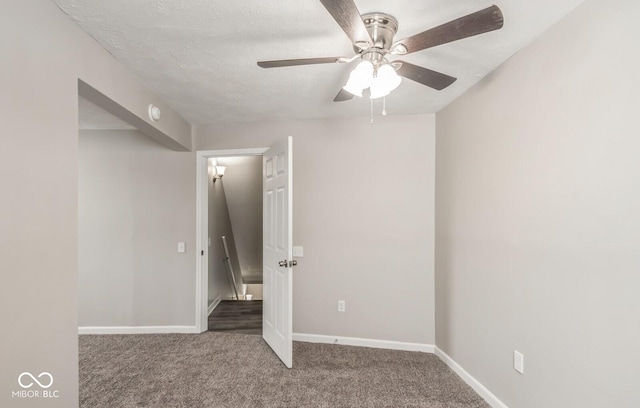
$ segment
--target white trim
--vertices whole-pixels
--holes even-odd
[[[187,333],[191,334],[196,333],[200,333],[195,326],[118,326],[96,327],[87,326],[89,327],[78,327],[78,334],[82,335],[85,334],[144,334]]]
[[[293,340],[302,342],[345,345],[365,347],[385,349],[422,352],[429,353],[434,353],[435,346],[428,344],[404,342],[395,341],[360,338],[336,336],[319,335],[311,334],[293,333]]]
[[[195,254],[196,258],[195,295],[195,330],[200,333],[208,330],[208,273],[208,229],[203,227],[208,224],[208,213],[207,209],[208,193],[208,183],[207,160],[212,157],[255,156],[260,156],[269,149],[267,148],[249,148],[245,149],[205,150],[196,152],[196,249]]]
[[[470,374],[442,350],[437,347],[435,349],[435,354],[455,372],[460,377],[493,408],[509,408],[501,401],[481,383]]]
[[[201,202],[207,200],[206,194],[203,198],[203,193],[208,191],[202,188],[202,180],[208,178],[204,175],[206,172],[206,157],[204,160],[199,154],[196,158],[196,216],[197,220],[196,227],[196,249],[195,254],[196,258],[195,295],[195,325],[198,330],[202,331],[206,318],[203,314],[202,304],[208,297],[207,291],[208,289],[208,279],[206,259],[208,258],[208,246],[203,246],[203,230],[201,221],[204,216],[204,223],[208,223],[208,211],[204,207],[204,211]],[[203,249],[205,254],[199,254]],[[205,270],[204,274],[200,271]]]
[[[259,147],[255,148],[232,149],[216,150],[207,150],[197,151],[198,156],[203,156],[207,158],[229,157],[246,156],[260,156],[264,154],[269,148],[264,147]]]
[[[212,301],[212,302],[208,307],[207,317],[212,313],[215,308],[219,305],[222,300],[221,296],[218,296],[217,298]]]

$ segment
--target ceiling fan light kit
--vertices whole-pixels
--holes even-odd
[[[376,99],[386,96],[401,84],[401,76],[436,90],[442,90],[456,81],[454,77],[399,60],[389,61],[387,56],[404,55],[502,28],[504,20],[500,7],[494,5],[407,38],[394,42],[394,37],[398,29],[398,21],[391,15],[379,12],[360,14],[353,0],[319,0],[351,40],[356,54],[353,58],[345,57],[330,57],[265,61],[258,62],[259,67],[270,68],[329,63],[348,63],[360,57],[361,61],[350,74],[347,82],[334,99],[334,103],[351,99],[355,96],[362,97],[363,90],[370,88],[370,99]]]
[[[343,89],[358,97],[362,97],[362,91],[370,87],[370,98],[375,99],[386,96],[400,85],[401,79],[385,57],[389,53],[393,38],[398,28],[397,20],[392,16],[382,13],[369,13],[362,16],[362,19],[373,43],[366,48],[358,50],[359,45],[355,43],[354,48],[359,53],[362,60],[351,73],[348,81]]]

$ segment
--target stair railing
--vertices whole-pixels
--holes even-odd
[[[235,300],[239,300],[234,272],[229,253],[228,248],[226,241],[226,237],[223,235],[221,239],[224,250],[224,257],[223,261],[225,265],[226,270],[229,283],[235,294]]]

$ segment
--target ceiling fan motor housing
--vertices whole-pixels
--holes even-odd
[[[393,43],[393,39],[398,29],[398,22],[394,17],[388,14],[379,12],[375,12],[362,15],[366,28],[371,37],[373,43],[370,47],[363,50],[354,45],[355,51],[362,54],[362,58],[371,61],[376,67],[382,63],[386,54],[390,52],[390,49]]]

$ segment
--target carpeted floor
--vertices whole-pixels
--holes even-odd
[[[486,403],[433,354],[294,342],[294,369],[285,368],[260,336],[211,332],[200,334],[116,335],[82,335],[79,340],[80,360],[80,406],[108,408],[127,407],[233,407],[405,407],[454,408],[489,407]]]

